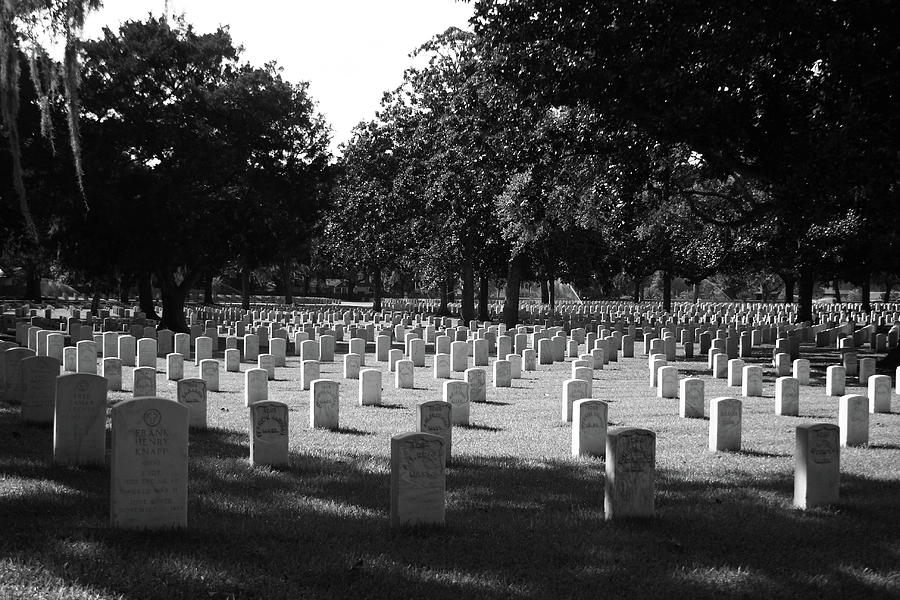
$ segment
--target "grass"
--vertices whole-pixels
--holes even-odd
[[[341,382],[340,431],[308,429],[308,393],[299,389],[299,360],[292,356],[269,385],[269,398],[286,402],[291,410],[291,466],[281,470],[249,466],[248,411],[243,405],[243,374],[220,372],[221,393],[209,393],[209,431],[191,433],[188,529],[171,532],[131,532],[109,529],[109,468],[63,468],[50,465],[52,429],[21,424],[18,407],[0,404],[0,598],[96,599],[191,598],[561,598],[595,596],[605,598],[737,597],[894,598],[900,596],[900,416],[895,396],[892,414],[871,415],[869,447],[841,449],[841,503],[803,512],[792,508],[794,428],[802,422],[837,421],[837,399],[824,396],[824,367],[837,361],[837,352],[803,348],[813,364],[812,386],[801,388],[801,417],[774,416],[774,376],[766,346],[747,362],[765,366],[764,398],[744,399],[742,452],[710,453],[707,449],[707,419],[678,419],[677,400],[659,400],[648,386],[646,358],[623,359],[596,373],[593,397],[610,401],[610,424],[646,427],[657,432],[657,490],[655,519],[605,522],[603,510],[603,461],[570,457],[571,426],[557,422],[563,381],[570,377],[570,359],[525,375],[508,389],[493,389],[488,371],[488,403],[472,405],[471,427],[453,429],[453,462],[447,474],[447,527],[398,530],[389,529],[389,437],[414,428],[416,402],[441,398],[441,381],[433,379],[429,354],[426,368],[416,368],[415,390],[394,390],[393,375],[369,353],[367,365],[383,369],[383,402],[394,408],[357,406],[357,381],[341,378],[342,345],[335,363],[322,364],[322,376]],[[705,379],[707,399],[741,392],[709,377],[704,362],[678,359],[679,376],[698,373]],[[158,394],[174,398],[175,383],[166,381],[163,361],[159,361]],[[130,397],[127,393],[110,393],[110,403]],[[131,368],[124,368],[124,387],[130,389]],[[198,368],[186,362],[185,376],[195,376]],[[848,386],[847,393],[865,393],[865,388]]]

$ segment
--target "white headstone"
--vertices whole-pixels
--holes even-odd
[[[113,527],[133,529],[153,529],[187,527],[188,443],[188,410],[180,404],[167,399],[152,397],[144,397],[121,402],[112,408],[111,500],[110,521]]]

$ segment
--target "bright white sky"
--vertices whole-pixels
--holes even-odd
[[[395,88],[401,83],[404,69],[411,65],[410,52],[427,40],[451,26],[466,28],[473,9],[472,4],[455,0],[168,0],[169,13],[184,13],[186,20],[200,32],[213,31],[218,25],[229,25],[234,44],[244,46],[243,60],[259,66],[272,59],[284,68],[283,77],[290,82],[309,81],[310,93],[332,127],[332,150],[349,139],[351,130],[358,122],[373,118],[384,92]],[[105,26],[114,29],[123,21],[144,19],[149,12],[159,16],[164,10],[165,0],[105,0],[103,8],[87,17],[84,37],[96,38]]]

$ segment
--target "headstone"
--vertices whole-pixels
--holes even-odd
[[[157,395],[156,369],[152,367],[138,367],[133,370],[133,397],[151,397]]]
[[[522,356],[518,354],[513,353],[506,355],[506,359],[510,364],[510,375],[511,379],[518,379],[522,378],[522,371],[523,361]]]
[[[396,372],[396,363],[401,360],[403,356],[403,352],[398,349],[391,349],[388,353],[388,368],[389,372]]]
[[[623,427],[609,429],[607,433],[606,448],[606,470],[604,508],[606,521],[626,517],[653,517],[655,502],[655,468],[656,434],[645,429]]]
[[[495,388],[504,387],[511,387],[511,375],[510,362],[506,360],[495,360],[493,367],[493,384]]]
[[[267,400],[251,403],[250,408],[250,461],[253,466],[289,466],[289,410],[287,405],[281,402]],[[263,379],[264,384],[268,380]]]
[[[776,378],[775,397],[775,414],[785,416],[799,416],[799,382],[797,378],[793,377],[784,376]]]
[[[709,438],[709,451],[739,451],[741,447],[742,409],[741,400],[734,398],[723,397],[711,400],[710,405]]]
[[[523,370],[528,371],[535,371],[537,367],[536,354],[534,350],[535,349],[527,348],[522,352],[523,364]]]
[[[316,360],[304,360],[301,364],[301,386],[303,390],[309,390],[312,382],[313,381],[321,378],[321,371],[319,362]]]
[[[705,398],[704,381],[699,378],[685,378],[680,381],[679,400],[679,415],[683,418],[703,418],[705,415]]]
[[[469,385],[469,396],[470,402],[486,402],[486,383],[485,370],[473,367],[465,370],[464,375],[464,379]]]
[[[449,379],[451,375],[451,358],[449,354],[441,353],[435,355],[433,370],[433,375],[435,379]]]
[[[577,400],[588,398],[591,396],[591,384],[581,379],[568,379],[563,382],[562,387],[561,418],[561,422],[572,422],[573,408],[573,403]]]
[[[156,339],[157,343],[156,351],[157,349],[156,355],[161,358],[166,356],[170,353],[174,352],[174,335],[172,331],[165,329],[157,332]],[[152,338],[152,336],[148,336],[146,330],[142,339],[147,338]],[[140,346],[140,341],[138,341],[138,345]]]
[[[606,448],[607,419],[608,413],[608,405],[605,401],[590,399],[583,399],[573,402],[572,435],[572,456],[595,456],[600,457],[605,456]]]
[[[97,374],[97,346],[95,341],[80,341],[76,344],[77,352],[77,373]]]
[[[891,409],[891,380],[889,375],[873,375],[868,378],[867,389],[870,413],[890,413]]]
[[[219,392],[219,362],[214,359],[206,359],[200,362],[200,378],[205,382],[207,392]]]
[[[741,387],[743,379],[742,380],[743,375],[744,361],[741,359],[729,359],[727,365],[727,385],[730,387]]]
[[[3,352],[3,369],[5,385],[5,389],[2,398],[7,402],[11,404],[17,404],[21,403],[23,388],[21,374],[21,362],[27,358],[36,356],[35,352],[27,348],[9,348]]]
[[[537,352],[538,356],[538,362],[541,364],[552,364],[554,361],[554,349],[552,340],[544,338],[539,340]]]
[[[387,335],[378,335],[375,340],[376,360],[380,362],[386,362],[388,359],[388,353],[391,348],[391,338]]]
[[[61,333],[52,333],[47,336],[47,350],[46,355],[57,360],[62,365],[64,361],[65,336]],[[2,384],[0,384],[0,391],[2,391]]]
[[[64,347],[63,354],[63,370],[66,372],[77,372],[77,348],[73,346]]]
[[[841,396],[839,400],[839,415],[838,419],[840,431],[840,443],[841,447],[852,446],[864,446],[868,444],[869,438],[869,426],[868,397],[850,394]]]
[[[145,397],[121,402],[112,408],[111,500],[110,521],[113,527],[132,529],[161,529],[187,526],[188,440],[188,410],[178,403],[163,398]]]
[[[359,406],[376,405],[381,405],[381,400],[382,380],[381,371],[375,369],[363,369],[359,371]]]
[[[168,380],[173,381],[181,380],[184,376],[184,358],[181,354],[175,353],[170,353],[166,358],[167,371],[166,371]]]
[[[443,400],[452,406],[451,420],[452,424],[457,425],[468,425],[470,413],[469,384],[464,381],[455,380],[443,382]]]
[[[339,425],[339,382],[323,379],[318,379],[311,382],[310,389],[310,411],[309,422],[311,428],[338,429]]]
[[[468,346],[466,342],[462,341],[455,341],[450,344],[451,367],[454,372],[465,372],[468,367]]]
[[[273,357],[274,367],[286,367],[286,348],[287,344],[285,339],[275,337],[270,340],[269,352]],[[320,357],[316,356],[317,360]]]
[[[275,363],[274,356],[268,353],[260,353],[257,358],[257,367],[266,371],[267,373],[268,380],[275,380]]]
[[[796,429],[794,487],[794,506],[803,509],[836,503],[839,497],[840,462],[839,437],[839,427],[833,424],[817,423],[798,425]]]
[[[121,391],[122,387],[122,366],[120,358],[108,358],[104,357],[102,360],[102,376],[107,380],[108,390],[111,391]]]
[[[320,344],[314,340],[306,340],[301,343],[300,358],[301,362],[307,360],[318,360],[320,353]],[[361,345],[364,349],[364,340]]]
[[[869,377],[876,374],[876,362],[875,358],[869,357],[859,359],[858,368],[859,385],[868,385]]]
[[[671,366],[664,366],[658,368],[657,379],[657,394],[659,398],[677,398],[679,394],[678,372],[677,367]]]
[[[185,360],[190,360],[191,352],[191,334],[185,333],[176,333],[174,336],[174,352],[182,355]]]
[[[137,367],[156,367],[157,359],[157,340],[150,338],[143,338],[137,341]]]
[[[449,402],[436,400],[417,403],[417,428],[419,432],[432,434],[444,439],[444,465],[448,464],[451,460],[452,453],[452,407]]]
[[[799,385],[804,386],[809,385],[810,373],[810,362],[806,359],[797,359],[793,361],[793,377],[798,380]]]
[[[249,407],[254,403],[268,400],[268,374],[264,369],[252,368],[245,371],[245,378],[244,393],[245,405]]]
[[[53,423],[54,403],[56,387],[56,380],[60,373],[60,362],[49,356],[30,356],[21,360],[19,366],[22,389],[21,402],[21,415],[24,422],[31,423]]]
[[[360,371],[360,356],[352,353],[344,355],[343,368],[343,377],[346,379],[358,379]]]
[[[334,335],[326,334],[320,336],[319,341],[319,355],[318,360],[321,362],[334,362],[335,350],[335,345],[336,341]]]
[[[413,361],[409,360],[400,360],[396,362],[395,383],[396,389],[414,389],[414,370]]]
[[[392,436],[391,441],[391,482],[390,523],[392,528],[414,525],[444,525],[445,513],[446,475],[444,461],[444,440],[438,436],[426,433],[408,433]]]
[[[754,365],[743,366],[742,385],[742,396],[747,397],[761,397],[763,394],[763,371],[761,367]]]
[[[259,354],[260,345],[260,341],[258,336],[254,334],[244,334],[244,344],[243,361],[252,363],[257,362]]]
[[[122,361],[123,366],[133,367],[136,366],[136,340],[134,336],[128,335],[118,337],[117,357]]]
[[[833,365],[826,368],[826,396],[840,396],[844,395],[845,389],[845,369],[843,366]]]
[[[360,358],[360,365],[365,366],[366,345],[366,341],[362,338],[357,337],[351,339],[349,343],[349,352],[353,354],[357,354]]]
[[[418,338],[409,340],[409,355],[414,367],[425,367],[425,340]]]
[[[207,429],[207,390],[205,382],[201,379],[195,378],[188,378],[177,381],[177,401],[189,409],[189,427],[199,429]]]
[[[240,351],[235,348],[225,350],[225,364],[226,372],[239,372],[240,368]]]
[[[106,432],[107,381],[99,375],[86,373],[64,374],[56,378],[56,388],[54,406],[53,463],[74,465],[95,464],[103,464],[105,460]]]

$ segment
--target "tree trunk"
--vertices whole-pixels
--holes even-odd
[[[242,305],[242,310],[249,310],[250,306],[250,268],[244,267],[241,271],[241,283]]]
[[[286,262],[281,265],[281,271],[282,283],[284,290],[285,304],[289,305],[293,304],[293,285],[290,267],[288,263]]]
[[[815,276],[810,272],[806,271],[802,271],[798,283],[798,310],[797,323],[808,322],[813,323],[812,310],[812,303],[813,289],[815,285]]]
[[[555,310],[555,279],[551,277],[547,280],[548,294],[548,300],[551,311]]]
[[[835,302],[839,303],[842,302],[840,289],[839,286],[839,281],[835,278],[833,281],[833,290]]]
[[[486,273],[480,273],[479,290],[479,305],[478,320],[483,322],[490,321],[489,300],[489,279]]]
[[[122,274],[119,279],[119,299],[121,303],[126,305],[130,303],[130,296],[129,292],[131,284],[132,277],[128,274]]]
[[[312,274],[308,275],[304,278],[304,294],[309,297],[311,290],[311,275]]]
[[[701,285],[700,283],[695,283],[693,287],[693,303],[698,304],[700,299]]]
[[[163,304],[163,313],[159,329],[168,329],[177,333],[189,333],[184,309],[187,293],[191,286],[193,278],[186,278],[180,285],[175,283],[174,275],[170,273],[160,274],[159,278]]]
[[[548,290],[547,280],[543,278],[540,279],[541,303],[544,304],[549,304],[550,300],[549,289]]]
[[[871,303],[870,299],[871,293],[871,283],[869,275],[863,278],[861,285],[862,306],[862,310],[867,313],[871,312]]]
[[[784,302],[786,304],[792,304],[794,301],[795,286],[796,278],[792,275],[784,274],[780,274],[780,276],[784,282],[785,295]]]
[[[26,269],[26,282],[25,299],[31,301],[38,303],[42,303],[41,281],[40,272],[35,266],[31,266]]]
[[[101,293],[98,279],[94,279],[92,283],[92,289],[93,295],[91,305],[91,314],[95,317],[99,317],[100,295]]]
[[[207,306],[211,306],[215,304],[213,294],[213,277],[211,273],[208,273],[204,278],[204,296],[203,305]]]
[[[382,310],[383,282],[381,268],[377,266],[373,271],[372,275],[373,291],[373,310],[376,312],[381,312]]]
[[[466,324],[475,318],[474,297],[474,270],[471,258],[465,256],[463,260],[462,279],[462,298],[460,314],[462,319]]]
[[[633,303],[640,303],[641,293],[641,278],[636,277],[634,281],[634,286]]]
[[[508,267],[506,291],[506,301],[504,305],[503,316],[504,322],[508,329],[512,329],[518,324],[518,319],[520,292],[522,257],[517,256],[508,262]]]
[[[146,318],[159,321],[160,317],[155,310],[152,287],[151,273],[147,271],[141,271],[138,275],[138,297],[140,310],[145,314]]]
[[[671,271],[667,269],[663,271],[663,311],[671,314],[672,310],[671,289],[672,281]]]
[[[350,302],[355,300],[355,289],[357,281],[356,278],[356,272],[352,270],[348,270],[347,277],[347,286],[346,301]]]
[[[440,304],[438,311],[438,316],[446,317],[450,315],[448,307],[449,297],[448,288],[449,286],[446,278],[441,281],[439,286]]]

